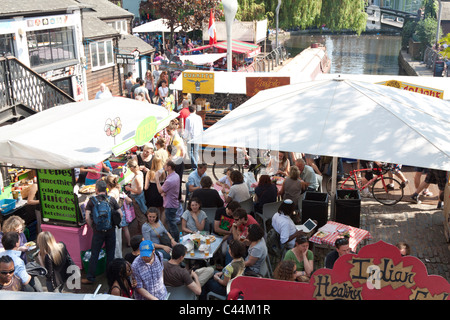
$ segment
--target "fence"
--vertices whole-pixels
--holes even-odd
[[[0,110],[21,104],[37,112],[45,110],[55,106],[76,101],[73,98],[22,63],[14,57],[0,57]]]
[[[267,54],[261,54],[256,57],[254,63],[255,67],[255,71],[260,72],[268,72],[280,65],[282,61],[286,60],[289,56],[284,46],[279,46]]]
[[[433,70],[434,73],[434,70],[436,61],[443,61],[445,62],[443,63],[448,65],[448,61],[441,54],[430,47],[428,47],[425,49],[423,61],[426,65],[426,67]],[[444,68],[443,76],[450,77],[450,72],[448,68],[448,67],[445,70]]]

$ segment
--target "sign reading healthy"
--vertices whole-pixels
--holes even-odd
[[[239,277],[233,280],[231,288],[242,290],[245,300],[269,300],[273,299],[288,300],[423,300],[450,300],[450,285],[447,280],[440,276],[428,274],[425,265],[417,258],[413,256],[402,256],[396,246],[381,241],[362,247],[358,254],[349,254],[339,257],[332,269],[321,268],[313,273],[309,283],[304,283],[249,277]]]

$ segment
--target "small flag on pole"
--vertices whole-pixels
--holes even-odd
[[[212,8],[210,11],[209,27],[208,32],[210,38],[209,43],[211,45],[217,43],[216,34],[215,22],[213,10]]]

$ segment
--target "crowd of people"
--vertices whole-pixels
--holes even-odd
[[[157,134],[154,139],[141,147],[141,151],[131,156],[126,165],[133,177],[122,190],[118,182],[118,176],[111,174],[101,176],[100,171],[112,172],[109,162],[105,161],[92,168],[80,168],[79,175],[85,175],[84,184],[95,184],[95,195],[89,198],[85,211],[85,221],[93,231],[89,265],[81,282],[86,285],[95,284],[98,259],[103,245],[106,252],[106,274],[109,286],[108,294],[137,299],[166,299],[171,287],[185,286],[201,299],[206,299],[210,292],[225,296],[232,280],[240,275],[259,277],[267,276],[266,270],[270,255],[276,254],[280,260],[274,266],[273,279],[308,282],[315,269],[313,255],[308,237],[304,232],[297,230],[299,201],[305,192],[319,190],[319,174],[303,154],[291,154],[282,151],[273,153],[266,174],[260,175],[253,197],[241,171],[227,168],[218,183],[222,189],[222,195],[213,187],[213,182],[207,173],[207,164],[201,162],[194,147],[186,142],[201,131],[202,123],[195,111],[187,102],[183,102],[183,108],[179,119],[174,119],[167,128]],[[0,290],[44,291],[37,278],[36,267],[44,267],[47,271],[45,276],[47,291],[62,292],[66,290],[67,269],[74,264],[64,243],[58,243],[49,231],[40,232],[36,240],[39,253],[36,257],[39,263],[31,268],[27,260],[26,238],[23,234],[24,221],[15,215],[3,223],[1,236],[2,250],[0,254]],[[198,233],[202,231],[210,231],[223,238],[221,244],[209,262],[185,260],[187,249],[180,241],[182,235]],[[336,239],[335,248],[325,257],[325,268],[332,268],[339,257],[350,252],[348,237]],[[262,226],[256,218],[255,212],[262,212],[263,204],[276,202],[279,197],[283,200],[268,226]],[[182,192],[184,165],[184,157],[188,152],[191,159],[191,170],[185,182],[185,193]],[[432,175],[418,186],[417,196],[431,183],[440,183],[441,178]],[[100,218],[104,202],[110,209],[107,223]],[[131,236],[128,226],[135,218],[138,232]],[[214,220],[210,222],[204,208],[214,209],[215,213]],[[269,175],[285,179],[279,189]],[[241,204],[252,198],[254,206],[247,211]],[[409,254],[407,244],[398,244],[403,255]],[[132,251],[123,256],[123,247],[130,247]],[[274,251],[275,246],[282,250]]]

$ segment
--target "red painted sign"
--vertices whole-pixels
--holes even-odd
[[[320,269],[314,272],[309,283],[302,283],[250,277],[239,277],[233,280],[230,288],[242,290],[245,300],[330,300],[334,299],[351,300],[450,300],[450,285],[447,280],[440,276],[428,275],[425,265],[418,258],[411,256],[401,256],[398,248],[382,241],[364,247],[356,254],[350,254],[340,257],[336,262],[333,269]]]

